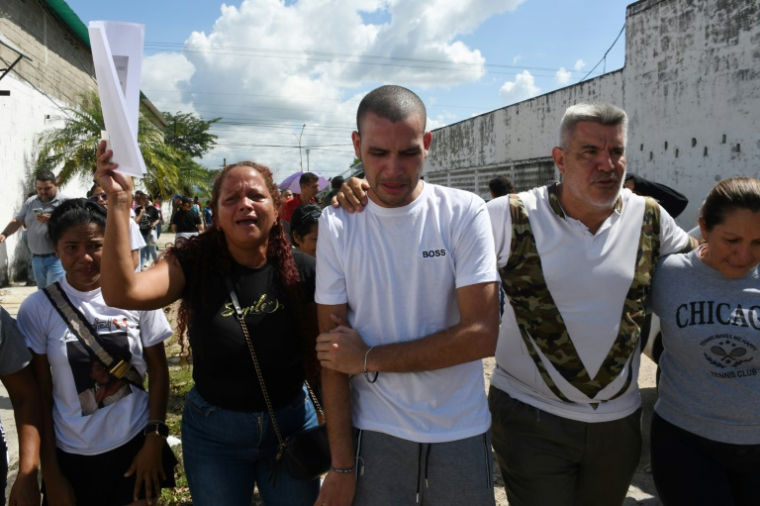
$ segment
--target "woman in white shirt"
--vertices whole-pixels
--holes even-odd
[[[167,444],[165,419],[169,384],[163,341],[171,335],[172,331],[162,311],[129,311],[106,306],[100,290],[100,259],[105,231],[106,213],[102,206],[87,199],[72,199],[66,201],[53,212],[48,223],[50,239],[66,273],[59,282],[33,294],[24,301],[18,315],[18,324],[32,353],[32,367],[42,393],[43,411],[43,435],[42,454],[45,504],[116,506],[150,504],[160,493],[160,488],[174,486],[173,470],[176,460]],[[149,377],[149,390],[144,385],[146,372]]]

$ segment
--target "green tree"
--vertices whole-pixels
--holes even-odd
[[[99,96],[95,91],[80,95],[80,105],[64,108],[66,115],[63,126],[45,131],[41,137],[40,152],[37,157],[39,165],[62,167],[58,177],[61,183],[65,183],[78,175],[91,176],[94,171],[96,163],[96,151],[101,132],[105,128]],[[138,125],[138,143],[146,165],[147,173],[142,182],[151,194],[160,195],[166,199],[179,188],[199,187],[207,188],[207,175],[196,166],[188,166],[189,155],[165,143],[162,130],[155,125],[141,112]]]
[[[192,158],[200,158],[213,148],[216,144],[217,136],[208,132],[210,128],[214,123],[218,122],[222,118],[217,118],[207,121],[194,114],[178,112],[174,113],[164,112],[162,113],[168,124],[164,131],[165,137],[165,142],[179,151],[187,154]]]

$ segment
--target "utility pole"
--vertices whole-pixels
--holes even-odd
[[[306,125],[304,124],[303,123],[302,129],[299,136],[296,137],[298,141],[300,160],[300,164],[301,172],[303,172],[303,161],[302,156],[301,141],[304,130]]]
[[[311,172],[310,171],[309,156],[310,149],[308,148],[305,149],[307,156],[307,171]]]

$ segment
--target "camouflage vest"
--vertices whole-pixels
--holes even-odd
[[[571,402],[554,383],[538,353],[537,348],[561,376],[591,399],[616,379],[638,348],[640,331],[645,315],[645,301],[659,256],[660,244],[660,208],[653,199],[647,197],[637,254],[634,277],[624,303],[618,336],[596,376],[592,378],[583,364],[568,333],[562,316],[554,301],[544,278],[541,262],[525,205],[517,195],[510,195],[510,208],[512,223],[511,253],[507,265],[499,270],[503,286],[514,310],[522,338],[546,385],[562,401]],[[566,218],[556,193],[556,184],[548,187],[550,207],[562,219]],[[633,377],[632,367],[629,367],[627,380],[615,397],[598,401],[605,402],[616,398],[628,390]],[[591,403],[595,410],[599,403]]]

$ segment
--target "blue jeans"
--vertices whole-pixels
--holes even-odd
[[[237,412],[218,407],[204,400],[194,388],[189,393],[183,412],[182,427],[182,441],[184,465],[194,506],[224,505],[229,506],[250,506],[255,484],[259,492],[265,506],[313,506],[319,492],[319,480],[299,480],[291,478],[283,467],[273,480],[273,469],[278,443],[268,412]],[[275,411],[280,430],[284,438],[300,431],[317,425],[316,413],[306,391],[301,391],[289,405]]]
[[[155,231],[151,230],[149,234],[143,236],[146,244],[140,251],[140,267],[141,271],[143,268],[152,257],[154,264],[157,260],[157,253],[156,238]]]
[[[55,254],[48,256],[44,256],[32,255],[32,267],[38,289],[41,289],[59,280],[65,273],[60,261]]]

